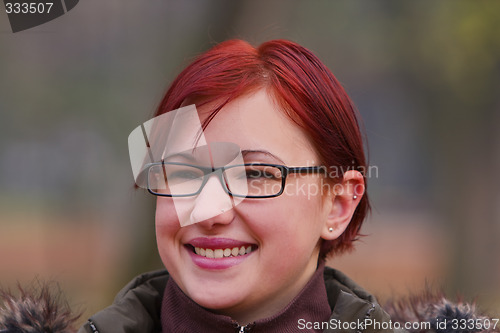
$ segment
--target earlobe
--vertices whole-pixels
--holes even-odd
[[[362,175],[359,171],[351,170],[344,173],[343,180],[334,186],[328,199],[331,200],[327,214],[326,221],[322,234],[322,238],[326,240],[333,240],[339,237],[345,230],[349,224],[356,208],[364,193],[365,188],[364,183],[364,179]]]

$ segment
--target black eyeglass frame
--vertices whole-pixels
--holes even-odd
[[[208,176],[216,172],[218,179],[226,193],[233,197],[249,198],[260,199],[277,197],[281,195],[284,191],[286,183],[286,179],[289,174],[296,173],[300,174],[315,173],[322,173],[327,174],[325,166],[293,167],[288,167],[284,165],[265,163],[249,163],[225,166],[216,168],[199,166],[186,163],[172,162],[159,162],[148,164],[145,169],[147,173],[147,189],[149,193],[156,196],[169,197],[186,197],[195,196],[201,193],[208,180]],[[275,194],[262,196],[252,195],[245,195],[233,194],[229,189],[226,182],[223,178],[224,171],[233,168],[243,166],[262,166],[275,167],[281,170],[281,188],[279,192]],[[155,192],[151,189],[149,173],[152,167],[157,165],[162,165],[165,177],[166,177],[164,165],[180,165],[187,166],[199,169],[204,173],[204,177],[199,189],[197,192],[180,195],[164,194]]]

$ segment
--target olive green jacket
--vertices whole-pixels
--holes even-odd
[[[163,270],[140,275],[132,281],[120,291],[112,305],[92,316],[77,333],[116,333],[135,332],[146,333],[161,332],[160,311],[164,290],[169,276],[167,271]],[[363,326],[367,322],[377,323],[387,322],[391,319],[381,308],[373,296],[369,294],[342,273],[329,267],[325,267],[324,276],[328,299],[332,312],[329,323],[315,323],[321,326],[324,333],[333,332],[362,332],[366,333],[377,332],[396,332],[391,329],[379,329],[373,325]],[[299,323],[297,325],[297,332],[308,331],[305,327],[310,327],[313,323]]]

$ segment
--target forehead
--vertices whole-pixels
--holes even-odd
[[[281,158],[284,163],[290,164],[317,163],[317,156],[313,147],[304,131],[290,119],[269,94],[266,90],[262,89],[254,93],[240,97],[224,106],[210,122],[204,131],[204,136],[207,142],[232,142],[240,146],[242,151],[266,151]],[[209,104],[197,109],[202,123],[213,112]]]

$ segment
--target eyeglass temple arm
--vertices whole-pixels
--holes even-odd
[[[286,167],[288,173],[298,173],[317,172],[326,173],[326,171],[327,171],[325,166],[312,166],[308,167]]]
[[[143,124],[141,124],[141,128],[143,136],[145,141],[149,156],[151,163],[154,163],[154,160],[149,140],[147,136],[147,134]]]

